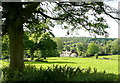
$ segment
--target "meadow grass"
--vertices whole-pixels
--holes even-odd
[[[97,72],[103,72],[105,69],[106,73],[109,73],[118,74],[118,55],[109,55],[105,56],[99,56],[99,58],[100,59],[95,59],[95,57],[86,58],[74,57],[47,57],[46,61],[49,61],[47,62],[25,62],[25,65],[34,65],[38,68],[40,68],[41,65],[43,68],[47,68],[48,66],[51,67],[54,65],[58,65],[65,66],[65,65],[73,67],[77,67],[86,68],[84,69],[91,67],[93,71],[94,67],[95,68],[99,71]],[[4,65],[8,65],[9,63],[10,62],[0,61],[0,63],[4,63]],[[101,59],[100,58],[103,58],[101,57],[111,58],[111,60]]]
[[[118,74],[118,55],[112,55],[110,56],[99,56],[99,58],[106,57],[106,58],[110,58],[112,60],[100,59],[95,59],[95,57],[87,58],[73,57],[47,57],[47,59],[45,59],[49,62],[25,62],[26,65],[34,65],[38,68],[41,66],[45,68],[49,66],[52,67],[54,65],[59,65],[63,66],[65,65],[73,67],[78,67],[78,66],[82,68],[87,68],[91,67],[92,69],[96,68],[99,72],[101,72],[105,70],[107,73],[111,73]]]

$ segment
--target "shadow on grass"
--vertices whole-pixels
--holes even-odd
[[[51,60],[71,60],[69,59],[48,59]]]
[[[56,63],[65,64],[70,64],[68,63],[72,64],[71,63],[75,64],[75,62],[67,62],[63,61],[65,62],[60,61],[48,62],[39,62],[35,61],[37,62],[25,62],[25,64],[52,64]]]
[[[76,63],[74,62],[63,62],[58,61],[54,62],[45,62],[48,63],[52,64],[55,63]]]

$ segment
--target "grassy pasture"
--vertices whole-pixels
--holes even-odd
[[[118,74],[118,55],[108,55],[106,56],[100,56],[99,55],[99,59],[94,59],[96,58],[94,57],[87,58],[73,57],[47,57],[47,59],[45,59],[49,62],[25,62],[25,65],[34,65],[38,68],[41,66],[45,68],[49,66],[50,66],[50,67],[54,65],[52,64],[56,65],[60,65],[63,66],[65,65],[73,67],[78,67],[78,66],[82,68],[86,68],[91,67],[93,71],[93,68],[95,68],[99,71],[97,72],[103,72],[104,70],[108,73],[111,73]],[[100,58],[104,58],[103,57],[109,58],[112,60],[100,59]],[[9,64],[9,62],[3,62],[4,64],[5,65]],[[3,61],[0,61],[1,64],[2,62]]]
[[[112,60],[100,59],[95,59],[95,57],[87,58],[73,57],[47,57],[47,61],[49,62],[25,62],[26,66],[27,65],[31,64],[29,65],[34,65],[39,68],[41,66],[47,68],[45,67],[52,66],[53,64],[56,65],[63,65],[63,66],[65,65],[73,67],[78,67],[78,66],[82,68],[86,68],[91,67],[93,70],[93,68],[97,68],[97,70],[101,72],[102,71],[106,70],[107,73],[111,73],[118,74],[118,55],[111,55],[107,56],[99,56],[99,58],[103,58],[104,57],[109,58]]]

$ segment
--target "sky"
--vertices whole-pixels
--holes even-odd
[[[85,32],[84,30],[80,30],[76,31],[78,33],[73,33],[73,35],[67,35],[67,30],[60,29],[62,28],[58,25],[57,25],[53,28],[52,29],[53,33],[55,36],[56,37],[73,37],[74,36],[79,37],[83,36],[84,37],[94,37],[90,35],[89,32]],[[110,28],[105,30],[109,33],[109,36],[107,37],[112,38],[118,38],[118,23],[113,19],[107,16],[103,17],[105,18]],[[118,4],[119,0],[113,0],[115,1],[111,0],[104,3],[106,3],[106,4],[114,8],[118,9]],[[103,39],[103,36],[96,36],[98,37],[102,37]],[[76,34],[79,33],[79,35]]]

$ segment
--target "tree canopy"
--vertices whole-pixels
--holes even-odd
[[[112,16],[108,11],[104,9],[111,8],[104,3],[102,2],[51,2],[45,1],[47,2],[42,2],[30,3],[32,2],[26,3],[28,2],[23,3],[19,2],[20,3],[14,3],[4,2],[2,3],[3,7],[3,13],[2,18],[6,18],[3,25],[3,36],[7,31],[8,27],[6,26],[10,26],[7,24],[9,24],[13,21],[15,22],[16,17],[21,16],[21,20],[22,20],[21,24],[23,24],[27,22],[29,23],[34,22],[39,19],[39,21],[44,20],[44,21],[48,18],[54,20],[56,20],[58,24],[64,24],[64,22],[74,27],[70,30],[85,28],[84,29],[88,31],[93,32],[99,35],[105,35],[105,33],[108,33],[104,30],[107,28],[109,28],[102,14],[108,15],[109,16],[114,19],[120,20],[118,17],[116,17]],[[64,27],[65,29],[69,27],[70,26],[64,25]],[[31,11],[32,12],[35,12],[31,14],[33,15],[30,15]],[[91,15],[92,17],[94,19],[91,19]],[[32,18],[34,19],[30,20],[32,16]],[[50,7],[50,5],[52,6],[54,7]],[[20,20],[19,18],[18,21]],[[47,6],[49,7],[46,7]],[[26,12],[28,13],[25,13]],[[19,14],[21,15],[18,15]],[[20,22],[19,23],[20,25]]]
[[[111,52],[114,54],[120,54],[120,39],[119,38],[115,40],[111,43]]]
[[[95,43],[90,43],[88,46],[87,53],[91,55],[93,55],[99,52],[100,51],[99,47],[100,46]]]

